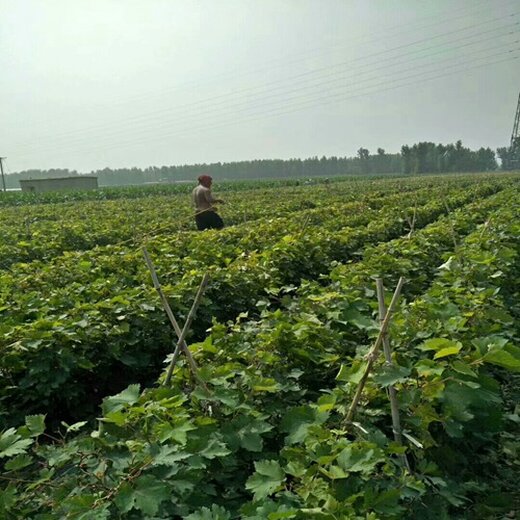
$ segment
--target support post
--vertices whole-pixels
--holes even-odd
[[[185,338],[188,332],[203,295],[204,292],[209,280],[209,275],[206,273],[203,278],[183,328],[178,336],[178,340],[167,374],[164,385],[169,385],[172,376],[173,370],[180,353],[181,347],[187,353],[189,353],[188,360],[191,360],[195,363],[186,345]],[[197,370],[196,365],[194,370]]]
[[[367,380],[382,344],[383,338],[389,326],[391,315],[393,314],[403,286],[405,281],[403,277],[400,277],[392,298],[390,305],[381,324],[380,330],[376,340],[368,356],[368,360],[367,365],[356,390],[354,397],[345,419],[345,423],[350,423],[354,415]]]
[[[179,354],[181,347],[185,353],[192,372],[197,379],[198,377],[198,368],[194,359],[185,342],[185,338],[192,321],[200,300],[209,280],[209,276],[205,274],[198,291],[196,299],[193,305],[183,330],[181,330],[177,322],[161,286],[154,266],[146,247],[143,247],[143,254],[151,275],[154,287],[158,293],[165,311],[176,334],[178,339],[174,353],[174,358],[170,364],[165,384],[170,383],[175,362]],[[206,384],[202,382],[205,388]]]
[[[397,444],[402,445],[402,439],[398,401],[395,386],[391,385],[388,388],[388,392],[391,410],[392,426],[394,437]],[[379,319],[382,323],[387,312],[386,304],[384,299],[385,291],[382,278],[376,278],[376,285],[379,313]],[[393,365],[391,348],[389,338],[388,329],[384,334],[382,339],[385,358],[385,364],[389,366]],[[401,456],[402,463],[410,472],[410,467],[405,454]]]

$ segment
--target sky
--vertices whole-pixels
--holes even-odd
[[[470,148],[508,146],[520,87],[520,0],[16,0],[0,0],[0,155],[5,157],[9,173],[30,169],[68,168],[82,172],[105,168],[140,167],[275,158],[355,155],[359,147],[396,153],[404,145],[424,140],[447,143],[460,139]]]

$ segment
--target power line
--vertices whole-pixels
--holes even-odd
[[[367,58],[384,54],[416,44],[418,42],[413,43],[359,57],[341,64],[343,66],[360,61],[364,62],[356,69],[370,67],[377,64],[380,60],[373,63],[366,63]],[[449,44],[459,42],[485,34],[493,33],[496,31],[502,31],[506,28],[517,27],[520,23],[518,22],[493,28],[485,31],[456,38],[448,42],[443,42]],[[85,137],[82,135],[103,127],[91,127],[71,134],[67,137],[61,139],[61,142],[65,144],[72,142],[81,142]],[[162,115],[169,114],[173,115],[180,110],[205,103],[209,103],[216,99],[222,98],[224,96],[215,96],[203,101],[189,104],[179,107],[178,111],[166,110],[159,111]],[[132,117],[123,119],[117,122],[118,128],[113,132],[104,136],[116,135],[120,135],[126,131],[121,128],[125,123],[142,119],[142,117]],[[225,100],[218,103],[213,102],[208,111],[220,110],[216,107],[226,103],[233,102],[230,108],[237,107],[236,98],[232,98],[229,100]],[[348,70],[342,72],[332,72],[322,77],[335,77],[331,82],[335,82],[339,81],[338,76],[342,74],[349,74],[357,68],[350,67]],[[307,89],[311,89],[325,85],[327,82],[321,81],[318,84],[306,86],[305,85],[294,88],[288,91],[301,91]],[[277,95],[272,93],[273,91],[280,90],[287,87],[279,86],[274,88],[265,90],[264,97],[273,97]],[[430,41],[439,37],[453,34],[453,31],[446,32],[441,35],[436,35],[430,38],[424,38],[418,41],[420,42]],[[420,53],[430,49],[437,48],[437,46],[431,46],[424,49],[415,49],[404,55],[405,56],[412,54]],[[483,39],[463,45],[459,45],[458,49],[468,45],[477,44],[493,39],[489,38]],[[295,80],[316,72],[311,71],[294,76],[289,79]],[[155,131],[162,126],[170,126],[170,121],[162,125],[158,125],[151,122],[152,126],[150,129]],[[466,27],[465,30],[482,26],[489,22],[484,22]],[[514,13],[496,19],[513,17],[519,13]],[[308,82],[321,80],[321,77],[310,78]],[[257,100],[248,101],[243,102],[242,105],[249,105]],[[265,84],[254,89],[244,89],[250,91],[265,87]],[[389,60],[395,60],[403,56],[397,56],[395,57],[390,57]],[[330,70],[331,67],[324,67],[317,70]],[[226,97],[232,96],[236,91],[226,94]],[[445,50],[437,50],[434,54],[445,52]],[[413,59],[421,59],[429,56],[421,56]],[[506,36],[516,33],[514,31],[510,31]],[[33,145],[28,149],[38,149]],[[386,67],[390,66],[387,59],[384,63],[387,63]],[[276,84],[280,82],[271,82],[268,84]],[[335,68],[340,65],[336,64],[331,68]],[[143,119],[154,119],[148,116]],[[53,143],[59,142],[54,138]],[[249,99],[246,93],[245,99]],[[176,118],[176,124],[180,120]],[[188,114],[186,117],[191,118]],[[446,49],[448,51],[453,49]]]
[[[312,104],[317,99],[319,100],[323,98],[321,90],[317,98],[315,94],[309,99],[308,94],[292,96],[269,102],[261,102],[264,100],[260,100],[255,104],[251,104],[246,107],[252,110],[263,109],[266,107],[271,110],[277,110],[281,107],[275,106],[283,103],[285,109],[288,102],[303,99],[296,104],[299,106],[303,103],[305,108],[310,103]],[[474,52],[468,53],[461,57],[449,58],[435,62],[433,65],[437,65],[448,62],[454,61],[456,62],[448,66],[459,66],[459,60],[465,60],[474,55],[478,55],[475,59],[479,60],[489,58],[489,55],[479,56],[482,52],[482,49],[478,49]],[[385,85],[389,80],[391,81],[392,75],[398,75],[398,80],[402,78],[402,74],[411,71],[415,71],[421,68],[430,67],[433,63],[428,63],[421,65],[399,70],[391,70],[390,73],[389,79],[385,80]],[[369,83],[380,79],[379,73],[360,81],[351,82],[348,87],[350,87],[369,82]],[[203,122],[209,118],[207,117],[220,117],[223,115],[227,115],[227,111],[223,114],[216,114],[212,116],[207,114],[202,116],[197,120],[192,119],[187,122],[195,122],[199,121]],[[511,45],[514,43],[518,43],[518,39],[517,41],[485,49],[486,52]],[[344,94],[343,89],[345,85],[339,85],[342,89],[340,93],[332,92],[326,95],[328,97],[333,96],[341,96]],[[72,148],[79,146],[81,147],[81,142],[72,143]],[[389,66],[383,66],[376,69],[377,73]],[[177,131],[173,133],[165,134],[171,137],[177,135]],[[190,129],[183,128],[178,130],[181,132],[190,131]],[[243,105],[244,103],[227,108],[237,108]],[[371,88],[374,86],[370,84],[361,89]],[[410,60],[406,60],[399,63],[400,64],[404,63],[408,64]],[[246,116],[255,115],[257,114],[245,114]],[[157,125],[153,130],[157,131]],[[369,72],[374,72],[371,68]],[[173,124],[177,125],[178,121]],[[490,57],[497,56],[495,54]],[[154,137],[154,141],[158,138]],[[121,135],[121,132],[116,135]],[[141,139],[136,136],[136,139]],[[438,54],[438,52],[432,54]],[[297,91],[299,89],[293,89]]]
[[[480,8],[474,11],[468,10],[467,6],[460,7],[455,9],[451,8],[448,12],[440,11],[433,15],[427,15],[413,19],[413,27],[407,29],[410,24],[399,24],[382,31],[379,31],[377,36],[363,36],[349,39],[346,43],[350,43],[366,39],[368,44],[380,41],[386,41],[390,38],[403,35],[403,32],[413,32],[446,23],[446,19],[450,22],[460,20],[487,10],[488,6],[493,8],[493,12],[497,12],[499,4],[504,3],[501,8],[509,8],[509,2],[515,4],[515,0],[493,0],[491,4],[488,0],[477,1],[472,3],[471,8],[486,4],[486,8]],[[334,47],[340,50],[344,50],[345,44],[342,45],[318,49],[308,52],[297,53],[295,56],[304,56],[297,60],[288,60],[285,58],[274,59],[269,61],[270,66],[254,69],[244,73],[236,74],[233,72],[229,72],[216,75],[214,78],[241,77],[250,75],[275,68],[284,67],[307,60],[310,53],[317,53],[323,54],[325,50],[329,54]],[[119,103],[115,103],[116,106],[135,105],[135,102],[144,99],[151,98],[149,94],[129,98]],[[416,25],[419,20],[429,20],[439,16],[443,17],[439,20],[425,25]],[[170,89],[166,89],[160,92],[166,93],[183,90],[183,85]],[[199,82],[189,82],[184,84],[184,88],[198,86]],[[272,67],[272,63],[280,62],[280,65]],[[463,14],[456,16],[452,16],[462,10]],[[388,36],[388,34],[393,32],[397,33],[393,36]],[[119,124],[118,121],[113,124]]]
[[[443,77],[449,76],[468,71],[501,63],[510,62],[519,58],[518,54],[506,58],[472,66],[462,68],[458,66],[454,71],[438,74],[425,78],[423,74],[419,74],[422,78],[421,80],[401,83],[392,86],[388,86],[388,82],[383,82],[377,85],[372,85],[369,91],[362,91],[356,94],[349,93],[340,97],[337,95],[333,100],[330,97],[321,99],[318,104],[315,100],[307,102],[307,106],[314,106],[330,104],[340,101],[372,95],[412,85],[421,84],[427,81],[431,81]],[[298,107],[294,105],[286,110],[280,111],[276,109],[269,111],[250,115],[255,116],[242,119],[235,119],[224,121],[212,126],[200,127],[185,129],[181,133],[206,131],[236,124],[250,122],[273,117],[276,117],[301,110],[303,107],[301,102]],[[154,141],[158,141],[175,136],[180,132],[163,135],[147,140],[121,142],[104,149],[106,151],[123,146],[134,145],[142,145]],[[99,152],[99,147],[87,149],[86,152]],[[413,74],[400,79],[402,80],[409,79],[417,76],[417,74]],[[508,53],[519,51],[516,48]],[[479,59],[489,58],[493,56],[488,56]],[[440,70],[446,71],[446,67]]]
[[[363,91],[358,94],[339,95],[335,95],[333,100],[331,97],[322,97],[317,104],[315,100],[300,103],[282,111],[275,109],[251,115],[256,117],[241,119],[233,119],[208,127],[200,127],[184,129],[180,132],[166,134],[145,141],[141,140],[137,144],[144,144],[155,141],[173,137],[181,133],[206,131],[236,124],[250,122],[283,115],[299,111],[304,108],[325,105],[355,98],[369,96],[373,94],[379,94],[391,90],[417,84],[466,71],[480,68],[500,63],[510,62],[519,58],[519,55],[507,57],[507,58],[469,67],[460,68],[457,63],[456,70],[436,75],[417,81],[408,82],[389,87],[387,81],[369,87],[376,90]],[[137,140],[118,143],[116,147],[126,146],[132,144],[136,145]],[[409,79],[418,76],[423,76],[423,73],[407,76],[401,79]],[[520,51],[520,49],[514,49],[508,53]],[[446,70],[446,67],[439,70]]]

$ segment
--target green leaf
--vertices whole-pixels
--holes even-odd
[[[432,350],[439,351],[448,348],[458,346],[462,347],[461,343],[445,338],[432,338],[425,341],[417,347],[421,350],[427,351]]]
[[[208,459],[212,459],[218,457],[223,457],[229,454],[230,450],[227,448],[226,444],[214,438],[209,440],[207,446],[203,450],[199,452],[199,455],[203,457]]]
[[[15,486],[10,482],[7,487],[8,488],[0,489],[0,512],[5,512],[9,511],[16,502],[17,495],[17,491]],[[7,514],[5,518],[10,518]]]
[[[467,375],[473,377],[477,377],[477,374],[472,370],[471,369],[469,365],[461,361],[457,360],[456,360],[451,363],[451,367],[456,371],[462,374]]]
[[[266,460],[262,461],[254,462],[256,471],[247,481],[245,487],[253,492],[255,500],[259,500],[275,492],[282,483],[284,479],[284,473],[278,462],[273,460]]]
[[[342,364],[339,372],[336,377],[337,381],[353,383],[354,384],[358,384],[362,377],[366,364],[356,359],[350,366],[348,365]]]
[[[115,503],[121,512],[125,513],[129,511],[134,507],[147,515],[154,516],[157,512],[162,501],[167,499],[171,496],[171,491],[168,485],[160,481],[152,475],[141,475],[135,482],[135,486],[131,486],[127,481],[120,486],[119,491],[115,499]]]
[[[292,444],[302,442],[306,437],[309,427],[317,422],[316,413],[314,409],[309,406],[301,406],[290,409],[283,418],[281,424],[282,431],[286,432],[289,434],[286,440],[287,444]]]
[[[25,420],[25,424],[28,430],[31,437],[35,437],[42,434],[45,430],[45,415],[29,415],[31,416],[26,416]]]
[[[368,317],[364,315],[358,310],[354,308],[350,308],[343,312],[342,319],[351,324],[362,330],[366,330],[374,327],[374,321]]]
[[[133,404],[138,401],[140,390],[140,384],[134,384],[129,386],[124,390],[118,394],[109,397],[103,400],[102,409],[104,415],[105,415],[111,412],[119,411],[127,405]]]
[[[404,379],[410,375],[411,369],[397,365],[384,365],[380,371],[374,377],[374,381],[378,384],[382,386],[389,386],[394,384],[399,381]]]
[[[423,359],[416,363],[415,368],[419,376],[425,377],[436,376],[441,376],[445,369],[442,365],[430,359]]]
[[[4,432],[0,437],[0,458],[5,457],[9,457],[20,454],[25,453],[26,449],[33,443],[33,439],[24,439],[18,434],[14,428],[10,428]]]
[[[252,452],[261,452],[263,447],[263,443],[262,438],[258,433],[252,432],[244,432],[239,435],[240,441],[240,445],[245,449]]]
[[[180,424],[173,425],[168,423],[162,423],[157,429],[158,437],[160,442],[164,442],[170,439],[172,439],[182,445],[185,445],[187,441],[187,433],[197,428],[187,421]]]
[[[434,356],[434,359],[438,359],[452,355],[457,354],[458,354],[462,347],[462,346],[461,342],[456,345],[440,349]]]
[[[21,454],[10,460],[5,464],[5,468],[10,471],[15,471],[23,468],[29,465],[33,462],[33,458],[27,454]]]
[[[498,345],[492,346],[488,352],[483,358],[486,362],[500,366],[514,372],[520,372],[520,348],[509,344],[507,344],[502,347]]]
[[[185,517],[184,516],[185,520],[230,520],[232,515],[222,507],[215,504],[212,504],[211,510],[205,507],[201,508],[200,510],[189,515]]]
[[[339,466],[347,472],[361,472],[366,473],[372,471],[375,466],[384,460],[384,452],[374,444],[365,442],[357,442],[349,445],[340,452],[337,459]]]

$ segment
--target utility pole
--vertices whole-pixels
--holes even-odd
[[[3,160],[7,158],[5,157],[0,157],[0,168],[2,180],[3,191],[6,192],[6,186],[4,174],[3,165]]]

